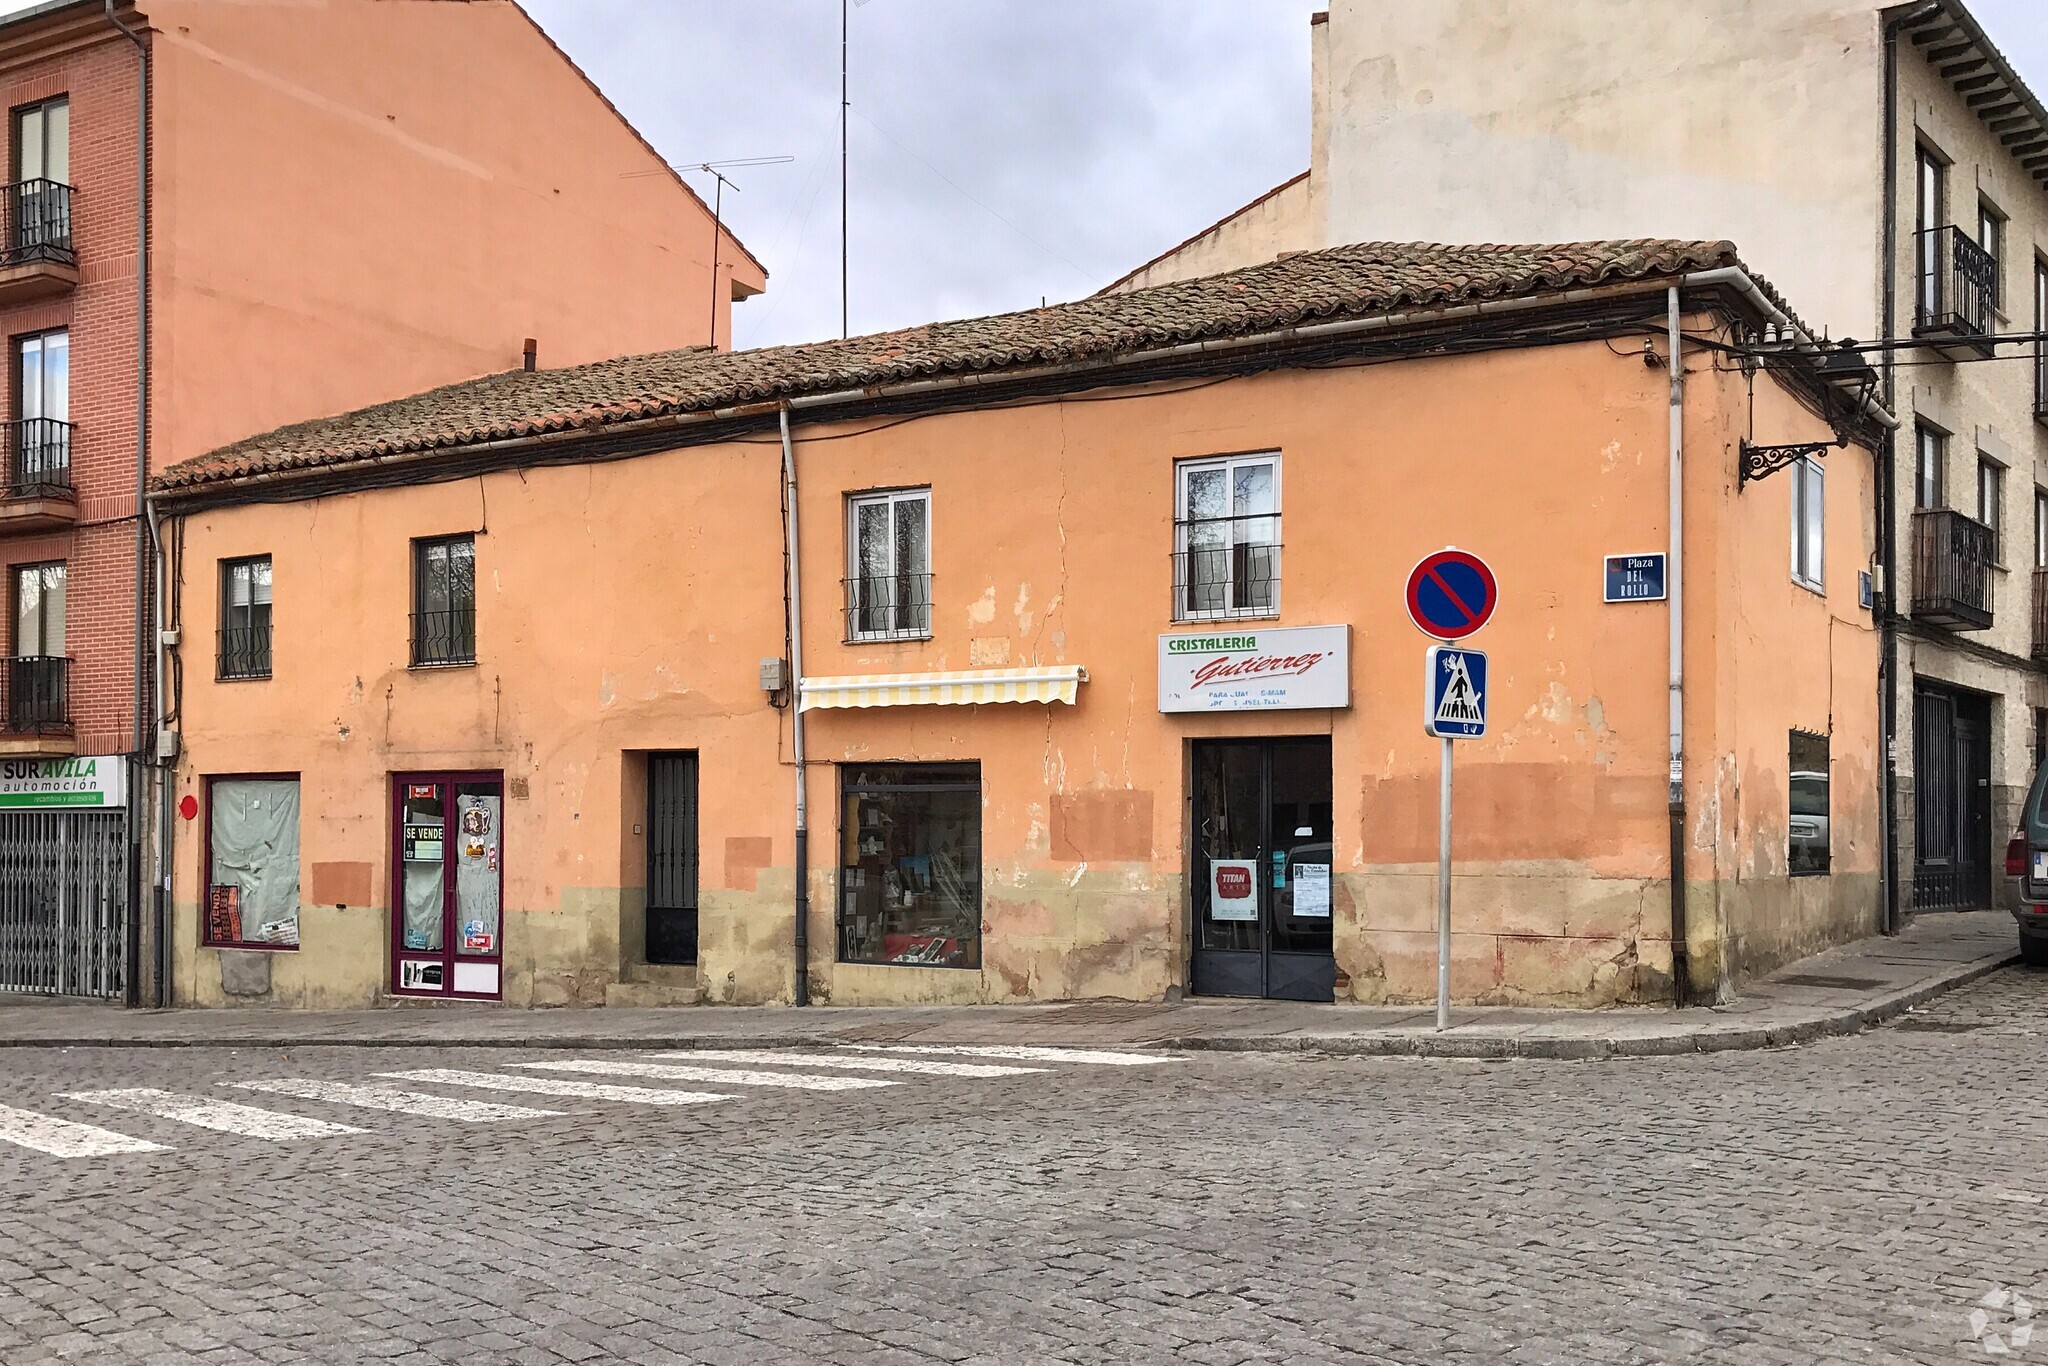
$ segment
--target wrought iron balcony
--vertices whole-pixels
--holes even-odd
[[[218,631],[217,677],[222,680],[260,679],[271,677],[271,622],[266,619],[250,625],[222,628]]]
[[[21,656],[8,659],[5,676],[6,694],[4,711],[8,730],[16,734],[45,734],[70,731],[72,725],[69,707],[69,658],[48,656]]]
[[[475,609],[470,608],[431,612],[412,613],[411,664],[415,667],[463,664],[474,664],[476,660],[475,627]]]
[[[931,636],[932,576],[928,574],[866,575],[842,580],[845,596],[845,641],[926,639]]]
[[[2037,343],[2034,350],[2033,363],[2033,412],[2036,422],[2048,425],[2048,344]]]
[[[2048,663],[2048,569],[2036,568],[2033,573],[2031,656],[2038,662]]]
[[[7,496],[11,498],[71,498],[73,494],[71,463],[73,423],[48,418],[27,418],[7,423]]]
[[[1915,234],[1916,313],[1914,333],[1930,347],[1948,357],[1991,354],[1998,261],[1957,226],[1923,230]]]
[[[1959,630],[1982,630],[1993,624],[1992,573],[1996,555],[1996,534],[1991,528],[1952,509],[1921,509],[1912,515],[1913,580],[1911,586],[1911,616],[1922,621]]]
[[[4,245],[0,245],[0,267],[13,266],[37,261],[76,266],[76,257],[72,239],[71,186],[42,178],[6,184],[4,197],[5,229]]]
[[[1177,621],[1200,621],[1271,617],[1278,616],[1282,547],[1276,540],[1185,548],[1173,556],[1174,581],[1173,618]],[[1272,524],[1276,518],[1262,517],[1256,520]]]

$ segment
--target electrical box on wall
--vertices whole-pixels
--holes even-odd
[[[789,686],[787,661],[779,657],[761,658],[759,665],[759,687],[772,697],[779,698],[788,692]]]

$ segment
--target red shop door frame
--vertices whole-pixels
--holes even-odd
[[[503,771],[438,771],[392,774],[390,810],[391,897],[388,986],[395,997],[495,1001],[503,998],[502,962],[507,926],[504,896],[505,865],[507,857]],[[457,953],[461,919],[455,894],[456,790],[458,784],[496,787],[499,805],[497,837],[499,921],[495,948],[490,954]],[[442,942],[438,950],[410,950],[404,946],[405,894],[404,826],[408,787],[432,784],[440,788],[444,836],[442,854],[443,887]],[[455,991],[456,962],[489,967],[496,989],[488,991]],[[400,986],[404,963],[439,964],[441,983],[440,987]]]

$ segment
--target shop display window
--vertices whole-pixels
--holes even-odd
[[[300,878],[300,787],[295,777],[215,778],[207,784],[207,838],[209,849],[206,897],[203,909],[203,938],[208,946],[295,950],[299,944]]]
[[[981,870],[981,790],[979,764],[878,764],[843,766],[839,906],[839,957],[844,962],[970,968],[980,966]]]

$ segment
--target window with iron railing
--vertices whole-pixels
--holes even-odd
[[[39,261],[76,265],[72,236],[71,189],[69,182],[69,99],[56,98],[15,110],[13,120],[14,146],[13,177],[0,204],[5,215],[4,234],[0,234],[0,265],[16,265]]]
[[[1176,472],[1177,489],[1173,616],[1176,620],[1191,621],[1278,616],[1280,605],[1281,529],[1281,465],[1277,453],[1179,462]]]
[[[414,541],[414,606],[411,618],[411,664],[415,667],[476,663],[476,609],[473,535],[463,535]]]
[[[268,556],[223,561],[221,567],[222,600],[217,659],[217,677],[223,680],[268,678],[272,671],[272,565]]]
[[[9,426],[8,491],[12,497],[69,496],[72,486],[68,331],[60,329],[21,337],[16,342],[16,417]]]
[[[864,493],[849,498],[849,574],[844,582],[847,641],[929,638],[932,619],[929,488]]]
[[[17,566],[13,576],[14,611],[12,653],[6,673],[6,720],[11,731],[32,733],[59,730],[69,726],[69,660],[66,656],[67,566],[61,562]]]

